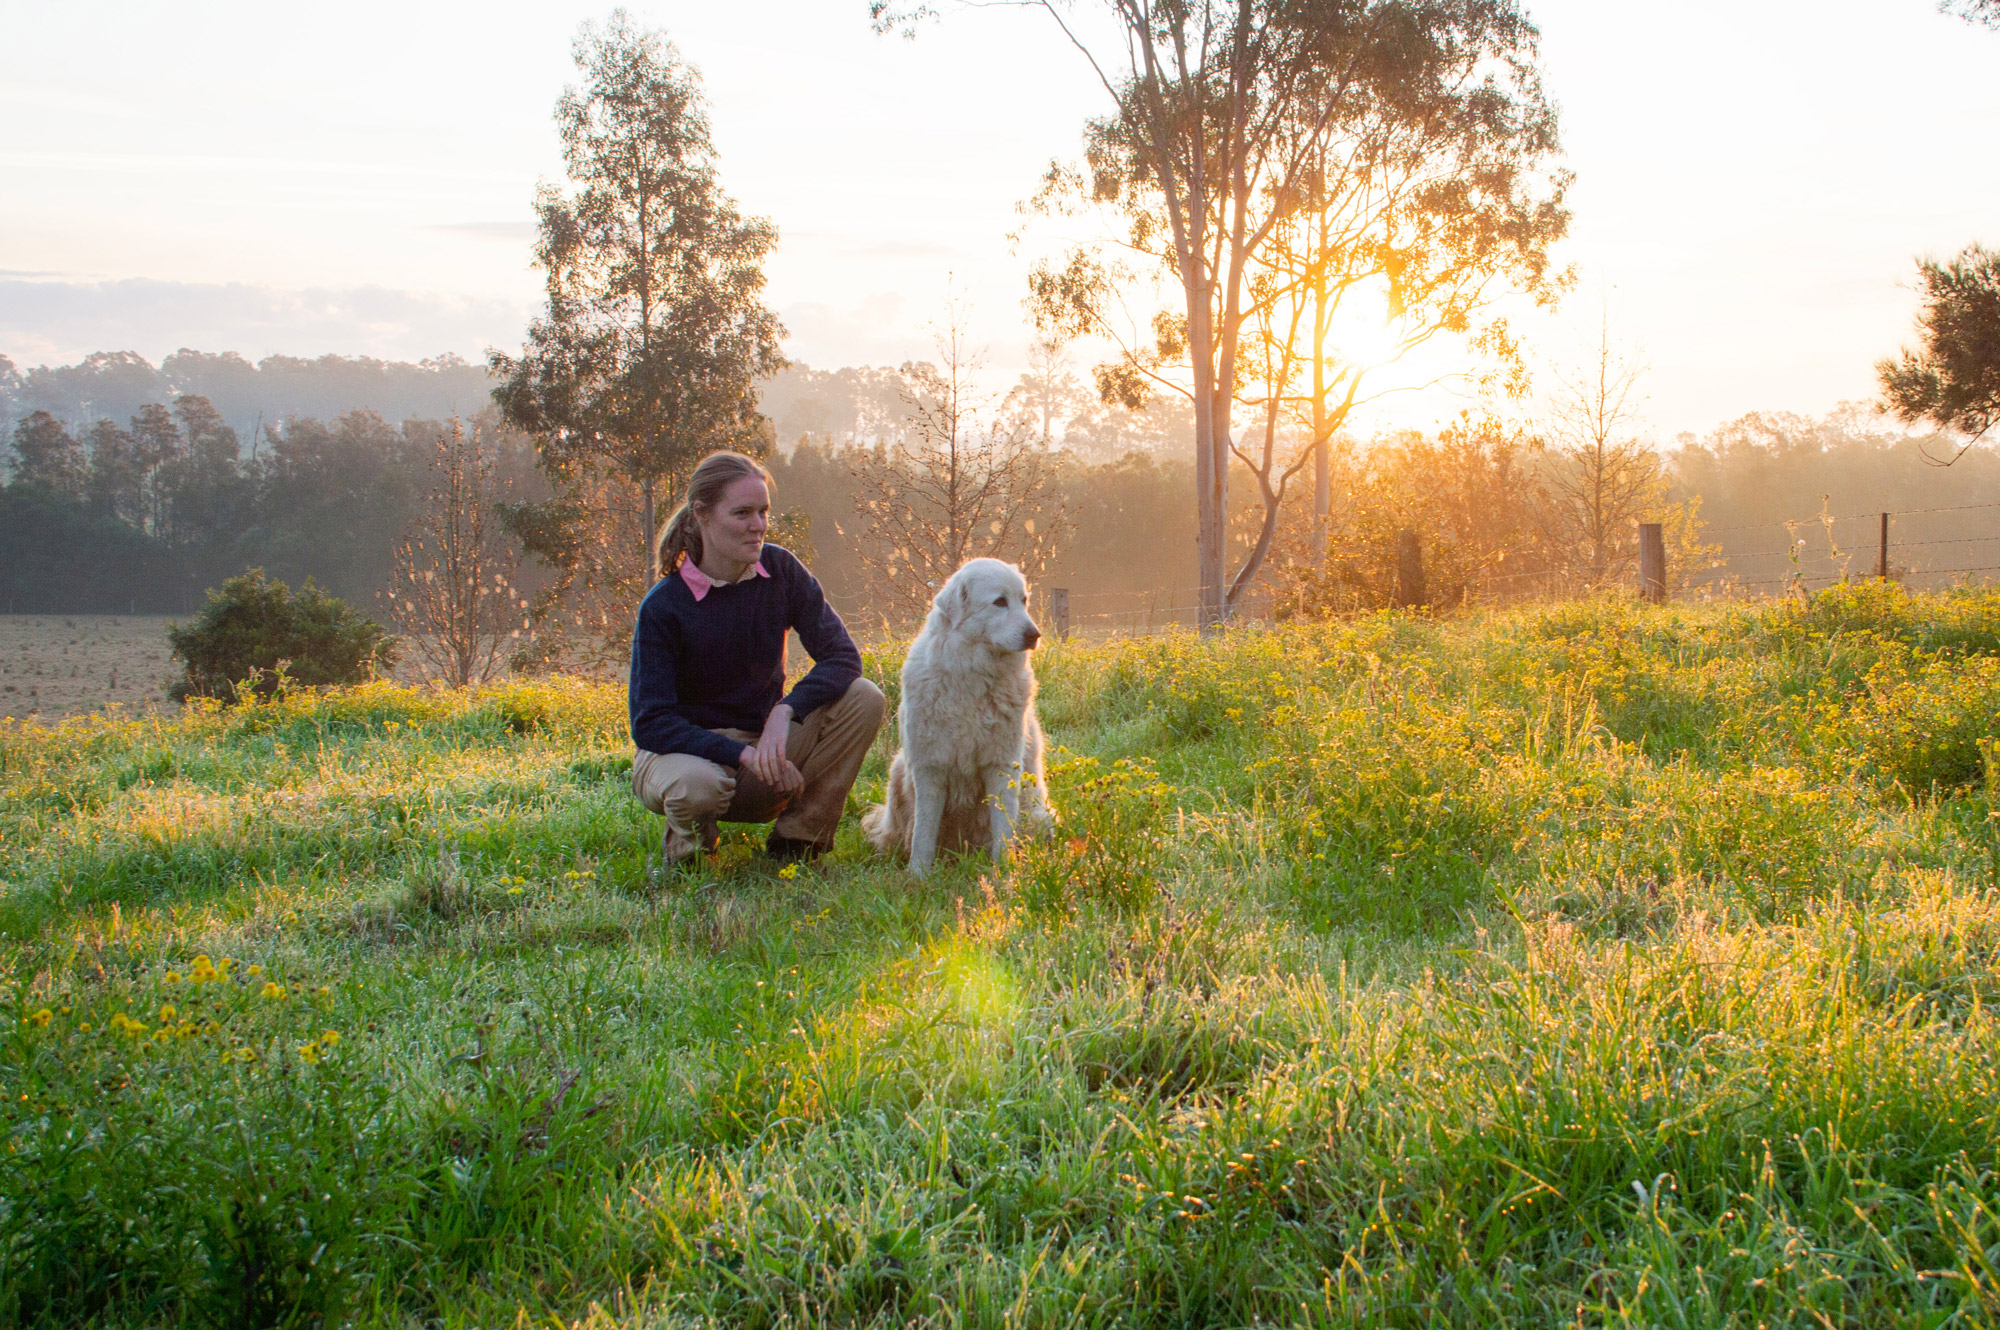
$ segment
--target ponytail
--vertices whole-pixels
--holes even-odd
[[[656,549],[660,576],[665,577],[676,571],[684,558],[699,564],[704,554],[699,521],[721,498],[730,485],[746,477],[761,478],[771,492],[775,493],[775,485],[768,471],[754,459],[735,451],[719,451],[709,455],[696,467],[689,481],[686,500],[670,515],[658,534]]]

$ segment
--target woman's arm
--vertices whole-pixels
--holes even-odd
[[[862,673],[861,656],[838,613],[829,604],[817,579],[786,551],[789,562],[787,591],[789,620],[815,665],[780,702],[790,707],[795,718],[802,719],[816,709],[838,700]]]
[[[686,720],[673,709],[678,700],[677,673],[678,637],[673,620],[648,597],[642,605],[635,627],[628,692],[628,705],[633,742],[642,751],[692,754],[731,768],[739,765],[751,750],[740,742]]]

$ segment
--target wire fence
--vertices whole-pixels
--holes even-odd
[[[1827,513],[1701,528],[1697,544],[1721,552],[1704,554],[1676,569],[1671,551],[1661,576],[1668,598],[1751,599],[1811,592],[1843,581],[1885,576],[1916,590],[1981,583],[2000,571],[2000,503],[1976,503],[1869,512]],[[1056,631],[1081,636],[1142,635],[1199,625],[1202,589],[1194,585],[1134,590],[1071,590],[1050,587],[1039,593],[1040,612]],[[1541,567],[1518,571],[1477,568],[1456,583],[1453,604],[1497,604],[1560,599],[1601,592],[1641,594],[1639,560],[1626,549],[1601,581],[1567,568]],[[1284,611],[1291,594],[1274,580],[1260,580],[1248,588],[1231,615],[1235,620],[1269,620]],[[1326,560],[1384,560],[1381,545],[1333,545]],[[1987,529],[1966,534],[1951,528],[1969,523]]]

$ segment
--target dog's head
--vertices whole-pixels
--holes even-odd
[[[959,568],[939,591],[933,603],[933,613],[941,625],[960,637],[979,642],[997,652],[1008,653],[1032,650],[1042,635],[1028,612],[1028,589],[1019,568],[994,558],[974,558]]]

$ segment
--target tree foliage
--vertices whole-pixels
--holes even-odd
[[[547,303],[518,358],[494,352],[490,368],[502,380],[494,395],[510,422],[538,437],[544,468],[564,486],[614,480],[636,489],[642,510],[635,541],[605,556],[624,560],[630,572],[595,577],[642,593],[652,579],[651,550],[656,502],[708,451],[725,446],[760,454],[769,446],[757,407],[756,380],[780,367],[778,320],[762,303],[763,263],[777,236],[768,220],[744,217],[721,187],[698,76],[662,33],[637,28],[622,8],[601,28],[585,24],[572,49],[583,83],[566,88],[555,110],[570,192],[545,183],[538,192],[536,261],[546,274]],[[541,515],[547,524],[580,507],[572,504]]]
[[[1095,207],[1115,215],[1129,262],[1106,262],[1100,248],[1083,247],[1035,272],[1031,295],[1043,324],[1064,335],[1096,334],[1119,342],[1122,357],[1098,375],[1106,399],[1137,405],[1152,387],[1171,386],[1193,406],[1203,619],[1212,624],[1229,611],[1225,558],[1233,405],[1257,368],[1242,339],[1285,283],[1267,280],[1289,266],[1292,279],[1352,284],[1362,276],[1382,278],[1393,314],[1418,311],[1444,329],[1466,333],[1495,279],[1545,298],[1556,286],[1545,251],[1566,230],[1565,177],[1546,168],[1556,149],[1556,114],[1542,93],[1535,61],[1537,33],[1512,0],[1371,0],[1355,5],[1312,0],[1188,0],[1169,4],[1108,0],[1123,46],[1099,52],[1064,24],[1113,99],[1115,110],[1086,126],[1087,172],[1052,167],[1040,200],[1049,208]],[[1323,247],[1308,254],[1310,227],[1293,238],[1294,265],[1273,262],[1284,228],[1314,214],[1339,216]],[[1150,317],[1130,318],[1125,300],[1156,284],[1178,291]],[[1283,489],[1246,454],[1268,512],[1275,512]],[[1296,373],[1298,355],[1267,357],[1267,373]],[[1284,379],[1257,397],[1269,407],[1288,392]],[[1487,326],[1487,344],[1505,348],[1504,328]],[[1050,0],[1043,7],[1063,21],[1067,8]],[[878,23],[894,16],[877,4]]]
[[[1906,423],[1927,423],[1965,436],[1966,442],[1944,463],[1948,465],[2000,421],[2000,252],[1974,243],[1950,260],[1927,259],[1920,262],[1924,303],[1917,320],[1921,349],[1881,360],[1876,366],[1887,409]]]
[[[1943,0],[1940,7],[1944,12],[1953,13],[1972,23],[2000,30],[2000,0]]]

